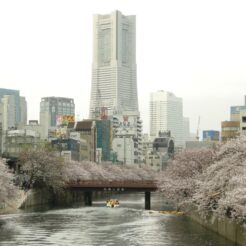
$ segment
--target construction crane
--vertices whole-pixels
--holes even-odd
[[[200,125],[200,115],[198,118],[197,130],[196,135],[196,140],[199,141],[199,137]]]

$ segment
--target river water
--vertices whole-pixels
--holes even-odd
[[[148,245],[159,246],[163,245],[168,246],[232,246],[234,244],[209,231],[197,224],[182,216],[167,215],[163,215],[155,211],[147,211],[143,209],[144,205],[144,194],[122,194],[111,197],[119,199],[120,203],[120,207],[114,208],[109,208],[105,207],[105,199],[98,199],[94,201],[92,207],[59,208],[40,211],[21,211],[15,214],[4,215],[0,216],[0,245],[29,245],[34,246],[38,245],[81,246],[89,246],[94,245],[137,246]],[[152,197],[152,209],[161,210],[168,207],[163,197],[155,193]]]

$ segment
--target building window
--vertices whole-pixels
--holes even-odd
[[[223,126],[222,131],[239,131],[240,128],[238,127],[224,127]]]

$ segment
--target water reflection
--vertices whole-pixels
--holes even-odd
[[[151,213],[142,209],[144,207],[143,200],[143,195],[137,195],[122,195],[118,198],[121,202],[121,206],[117,208],[109,208],[105,207],[105,199],[95,201],[93,207],[82,207],[65,209],[61,209],[5,215],[0,217],[0,245],[85,245],[115,245],[119,246],[132,245],[149,245],[158,246],[162,245],[175,246],[212,246],[232,246],[233,244],[212,233],[183,217],[179,217],[168,215],[162,215],[157,212]],[[164,202],[161,197],[157,196],[152,198],[153,208],[160,210],[163,209]]]

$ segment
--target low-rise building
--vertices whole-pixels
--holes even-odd
[[[45,133],[44,135],[44,130],[43,126],[39,124],[37,120],[29,120],[29,124],[21,125],[18,126],[18,129],[21,130],[29,130],[37,132],[37,134],[41,135],[40,136],[40,139],[45,140],[47,139]]]
[[[81,154],[82,160],[87,160],[95,162],[96,160],[96,125],[94,120],[82,120],[84,121],[80,121],[75,124],[75,131],[76,131],[80,133],[80,139],[83,139],[86,143],[81,149]]]
[[[134,142],[132,136],[133,135],[126,135],[124,134],[123,136],[119,136],[114,138],[112,143],[112,147],[117,157],[117,162],[121,163],[122,164],[130,165],[134,164],[134,157],[136,153],[134,153]]]
[[[70,138],[64,139],[65,138],[61,138],[59,139],[55,139],[51,141],[51,143],[54,149],[56,149],[60,154],[62,156],[67,160],[69,161],[70,160],[80,161],[82,159],[81,154],[81,145],[82,145],[86,142],[82,143],[78,140]]]
[[[40,144],[44,143],[40,140],[40,136],[37,132],[30,130],[8,130],[6,133],[4,140],[3,146],[4,146],[3,152],[3,156],[14,157],[18,157],[21,151],[25,150],[27,148],[37,148]]]
[[[154,139],[150,137],[148,139],[145,135],[143,144],[144,148],[144,161],[145,165],[156,171],[160,171],[165,169],[166,166],[169,159],[173,157],[174,153],[174,141],[172,137],[170,135],[170,131],[166,132],[159,132],[159,137],[155,137]]]
[[[219,141],[220,139],[220,132],[215,130],[204,130],[203,133],[203,141]]]
[[[97,161],[95,162],[100,162],[100,158],[101,160],[102,161],[110,161],[110,154],[112,147],[112,134],[111,121],[109,120],[95,120],[96,132],[96,139],[97,157]]]
[[[240,121],[224,121],[222,122],[221,123],[221,141],[226,141],[235,138],[240,135]]]
[[[240,111],[240,119],[239,117],[240,125],[240,131],[245,131],[246,129],[246,109],[244,109]]]
[[[240,111],[242,110],[246,110],[246,96],[244,96],[245,98],[245,103],[244,105],[232,106],[230,108],[230,121],[240,121]]]
[[[186,149],[189,150],[194,150],[203,149],[214,148],[215,144],[215,142],[213,141],[186,141]]]
[[[126,141],[133,142],[133,144],[128,145],[133,149],[129,152],[133,154],[131,162],[130,160],[131,164],[135,164],[142,163],[143,159],[142,148],[142,121],[140,117],[138,112],[136,112],[126,111],[121,114],[115,114],[112,119],[112,130],[113,142],[112,146],[113,150],[117,155],[117,156],[121,156],[120,152],[118,151],[124,152],[124,150],[120,150],[114,142],[118,142],[123,140],[120,140],[120,138],[124,139],[128,139],[131,138],[131,141],[130,140],[126,140]]]

